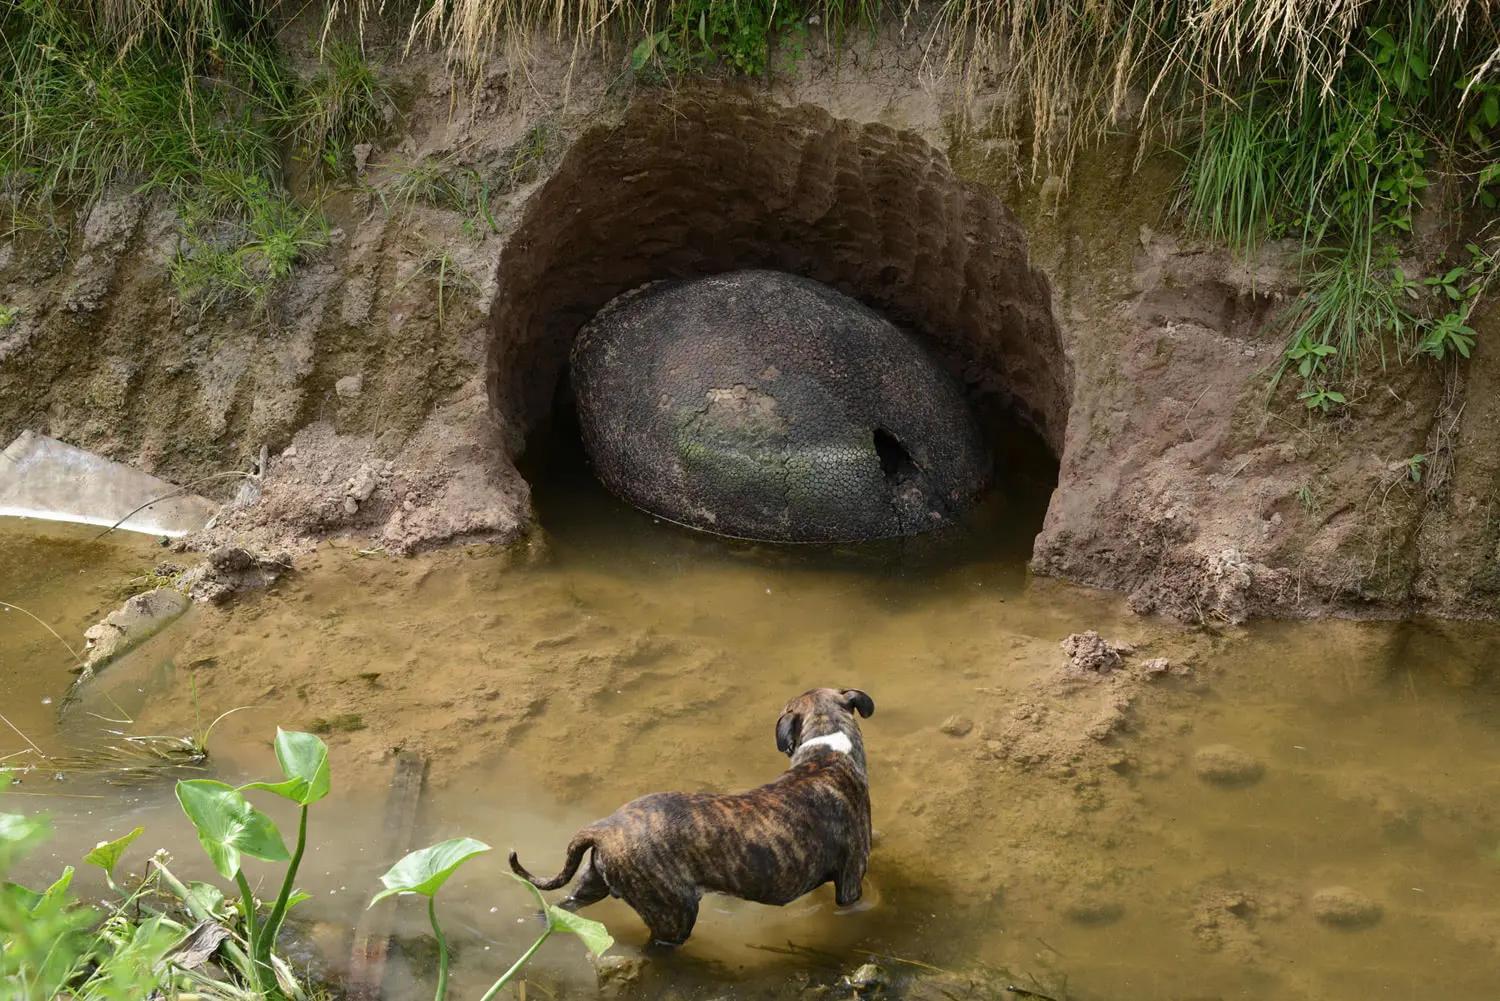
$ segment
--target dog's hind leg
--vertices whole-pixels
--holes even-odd
[[[847,907],[858,903],[862,895],[862,885],[866,864],[864,858],[850,856],[840,867],[834,878],[836,903],[840,907]]]
[[[696,896],[685,896],[672,900],[663,901],[662,906],[655,908],[649,913],[641,912],[650,930],[653,946],[674,947],[684,944],[692,932],[698,914],[699,902]]]
[[[602,900],[609,896],[611,891],[603,873],[592,856],[584,865],[570,894],[559,906],[571,912]]]

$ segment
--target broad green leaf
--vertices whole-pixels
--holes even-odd
[[[221,890],[212,884],[194,881],[190,883],[187,888],[189,901],[201,909],[204,914],[216,915],[220,913],[224,902],[224,896]]]
[[[40,916],[45,913],[53,913],[66,903],[66,895],[72,881],[75,871],[72,866],[66,866],[57,880],[43,892],[39,896],[30,909],[34,917]]]
[[[279,833],[271,819],[251,805],[239,791],[224,783],[211,780],[187,780],[177,782],[176,793],[181,807],[195,827],[201,844],[220,874],[231,879],[241,870],[241,854],[268,861],[288,861],[289,854]]]
[[[600,956],[614,944],[614,940],[602,923],[552,905],[547,911],[549,925],[553,930],[568,932],[577,936],[594,956]]]
[[[98,866],[111,876],[128,846],[144,832],[144,828],[138,825],[130,833],[111,841],[100,841],[84,858],[85,863]]]
[[[432,897],[459,866],[472,857],[490,850],[490,846],[474,839],[465,837],[446,841],[410,853],[395,864],[380,878],[386,888],[371,901],[371,906],[388,896],[407,893]]]
[[[577,935],[594,956],[600,955],[613,945],[613,940],[604,924],[555,906],[548,905],[538,889],[530,881],[511,873],[512,878],[527,888],[535,899],[539,907],[547,919],[549,930]]]
[[[277,783],[256,782],[243,786],[241,790],[256,789],[271,792],[305,806],[317,801],[328,794],[330,787],[330,776],[327,745],[318,737],[310,733],[284,731],[278,727],[275,743],[276,755],[285,777],[284,781]]]
[[[44,895],[21,884],[10,882],[0,882],[0,895],[7,899],[9,903],[28,913],[32,912]]]

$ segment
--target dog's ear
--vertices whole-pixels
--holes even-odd
[[[791,757],[795,750],[798,730],[800,730],[801,720],[800,714],[785,711],[778,720],[776,727],[776,742],[778,750]]]
[[[857,711],[861,717],[868,718],[872,716],[875,710],[873,699],[865,692],[857,689],[847,689],[842,692],[844,707],[852,711]]]

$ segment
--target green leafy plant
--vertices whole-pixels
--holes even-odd
[[[490,846],[471,838],[464,837],[446,841],[412,852],[396,863],[380,880],[386,887],[371,900],[371,907],[388,897],[407,894],[427,897],[429,920],[439,947],[439,969],[435,1001],[444,1001],[447,994],[447,980],[450,957],[448,944],[437,916],[436,894],[458,868],[470,859],[489,851]],[[512,875],[532,892],[546,920],[546,928],[533,944],[491,985],[480,1001],[490,1001],[513,980],[552,934],[562,932],[578,936],[593,955],[602,955],[614,942],[602,924],[546,903],[533,885]]]
[[[349,166],[353,145],[378,135],[384,124],[384,114],[389,102],[389,91],[357,45],[346,42],[334,42],[324,48],[318,74],[302,88],[286,113],[291,132],[304,149],[327,170],[344,170]]]
[[[1299,393],[1299,398],[1309,410],[1318,410],[1324,413],[1331,412],[1335,405],[1343,406],[1348,402],[1342,393],[1323,386],[1313,386]]]
[[[1404,463],[1408,478],[1414,483],[1420,483],[1422,478],[1422,471],[1427,459],[1427,455],[1419,453],[1408,458]]]
[[[14,325],[18,318],[20,311],[19,307],[12,305],[4,304],[0,304],[0,331]]]
[[[632,52],[631,65],[638,73],[650,71],[669,77],[698,72],[720,64],[733,73],[748,76],[764,76],[771,68],[772,52],[783,45],[788,66],[800,61],[809,10],[804,3],[790,3],[773,0],[673,0],[665,8],[664,25],[646,34]]]
[[[300,897],[294,897],[295,880],[306,848],[308,808],[329,793],[330,781],[327,746],[314,734],[277,730],[275,752],[284,777],[280,782],[254,782],[238,789],[214,780],[187,780],[177,783],[177,797],[183,810],[196,829],[200,843],[221,876],[234,881],[241,894],[241,909],[248,935],[254,986],[263,992],[272,993],[278,988],[271,955],[288,911]],[[274,862],[287,861],[279,893],[264,921],[259,921],[256,901],[240,864],[243,856]],[[299,804],[299,826],[295,849],[290,855],[272,819],[251,805],[243,794],[247,789],[269,792]]]

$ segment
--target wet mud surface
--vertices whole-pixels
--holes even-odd
[[[776,550],[691,536],[560,477],[539,476],[538,502],[549,542],[529,553],[477,546],[400,560],[341,543],[324,547],[261,596],[194,612],[101,675],[87,699],[59,720],[41,692],[70,679],[56,649],[0,637],[4,686],[33,685],[6,715],[46,750],[90,745],[112,717],[139,733],[186,733],[239,706],[213,730],[209,771],[230,781],[269,773],[274,725],[321,730],[332,747],[336,796],[313,814],[304,916],[333,976],[349,952],[348,933],[390,859],[378,858],[381,804],[397,748],[420,752],[431,764],[418,841],[472,834],[499,849],[465,871],[443,904],[458,948],[457,989],[480,991],[535,935],[525,895],[504,876],[504,850],[515,846],[534,871],[555,871],[572,830],[651,790],[731,790],[763,783],[785,767],[772,732],[782,702],[811,685],[861,686],[879,708],[863,726],[870,762],[875,834],[865,905],[837,914],[828,887],[780,910],[709,897],[689,946],[620,988],[624,997],[801,997],[818,978],[878,956],[967,971],[1077,999],[1494,997],[1500,984],[1500,686],[1490,668],[1500,633],[1485,627],[1331,622],[1197,632],[1132,616],[1118,597],[1027,579],[1023,560],[1039,511],[990,499],[961,533],[859,550]],[[197,854],[164,778],[124,787],[36,768],[5,807],[51,811],[59,831],[43,867],[74,861],[97,840],[140,823],[190,871]],[[531,974],[538,987],[570,997],[593,993],[594,973],[570,943],[549,943]],[[41,594],[78,563],[33,554],[34,572],[4,574],[0,596]],[[424,972],[423,914],[402,909],[397,978]],[[633,958],[646,934],[631,911],[613,900],[592,908]],[[85,561],[96,574],[136,558],[96,554]],[[77,635],[81,609],[44,605]],[[5,730],[0,755],[26,750]]]

